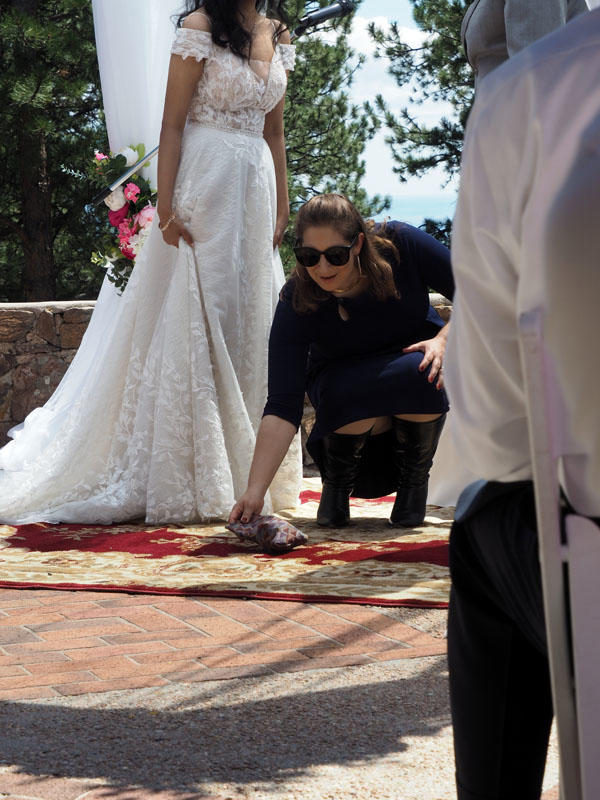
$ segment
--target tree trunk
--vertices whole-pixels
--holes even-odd
[[[20,147],[22,190],[24,266],[22,281],[23,296],[25,301],[51,300],[56,298],[56,267],[54,262],[51,196],[47,165],[46,136],[42,133],[29,133],[26,129],[21,132]]]

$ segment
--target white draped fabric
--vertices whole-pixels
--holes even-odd
[[[174,33],[173,16],[183,10],[183,0],[92,0],[96,41],[107,129],[111,151],[116,151],[126,146],[143,142],[148,152],[158,144],[170,54],[170,48]],[[144,172],[152,184],[156,185],[156,158]]]

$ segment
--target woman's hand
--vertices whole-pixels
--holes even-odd
[[[248,480],[248,487],[243,495],[234,505],[229,517],[229,522],[241,521],[248,522],[256,515],[260,514],[262,510],[266,493],[296,433],[296,426],[284,419],[268,414],[263,417],[258,429],[253,459]]]
[[[180,238],[183,238],[186,243],[190,246],[193,246],[194,242],[192,235],[176,217],[171,220],[167,226],[162,232],[163,239],[165,243],[172,246],[179,247]],[[159,223],[161,227],[166,223],[168,216],[163,220],[161,219]]]
[[[228,520],[229,523],[235,522],[239,520],[244,523],[252,520],[254,516],[260,514],[264,504],[264,495],[257,491],[248,488],[242,497],[236,503],[233,507]]]
[[[288,224],[289,218],[289,212],[286,212],[277,216],[273,239],[273,248],[281,246],[283,240],[284,234]]]
[[[431,366],[427,380],[431,383],[437,380],[435,388],[441,390],[444,385],[442,368],[447,337],[446,326],[440,332],[437,336],[432,339],[421,341],[402,349],[404,353],[419,352],[423,352],[424,356],[419,366],[419,371],[423,372],[429,366]]]

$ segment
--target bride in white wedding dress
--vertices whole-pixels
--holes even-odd
[[[191,5],[173,45],[160,145],[158,216],[122,296],[115,299],[113,286],[105,281],[81,347],[57,390],[45,406],[33,412],[0,453],[0,521],[18,523],[35,521],[105,523],[143,517],[148,523],[189,522],[225,517],[246,485],[255,439],[267,393],[267,343],[272,317],[284,276],[277,248],[287,223],[288,207],[283,130],[283,106],[288,70],[293,68],[294,54],[287,29],[258,12],[260,1],[205,0]],[[273,483],[266,512],[296,505],[300,482],[300,451],[297,445]]]

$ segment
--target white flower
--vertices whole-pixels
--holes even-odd
[[[129,246],[137,257],[143,246],[149,234],[149,227],[141,228],[138,233],[132,236],[129,241]]]
[[[138,153],[134,149],[130,147],[124,147],[119,150],[117,154],[123,155],[126,159],[126,164],[128,167],[134,165],[139,159]]]
[[[124,192],[122,187],[118,187],[106,197],[104,201],[105,203],[111,211],[117,211],[123,207],[127,202],[125,197]]]

